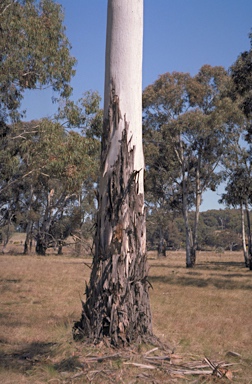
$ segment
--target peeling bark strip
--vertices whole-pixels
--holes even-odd
[[[93,262],[93,267],[89,284],[86,288],[86,301],[83,305],[83,310],[81,320],[75,324],[74,331],[75,338],[86,337],[96,342],[107,336],[111,338],[111,343],[115,345],[123,345],[139,339],[147,339],[152,333],[151,314],[149,300],[149,284],[147,279],[146,240],[146,235],[144,205],[144,198],[143,193],[138,193],[139,174],[144,170],[134,170],[135,147],[131,148],[128,136],[129,124],[124,116],[124,124],[117,159],[112,167],[106,168],[106,161],[110,148],[112,137],[117,129],[121,116],[119,106],[119,99],[112,88],[108,119],[104,121],[104,132],[107,137],[103,137],[101,190],[104,193],[99,196],[99,209],[97,227],[95,256]]]

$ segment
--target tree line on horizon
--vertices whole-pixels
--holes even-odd
[[[226,251],[243,251],[242,224],[241,212],[240,209],[235,209],[228,208],[224,209],[211,209],[200,213],[198,237],[198,251],[209,251],[217,253],[222,253]],[[147,217],[147,249],[150,251],[156,251],[157,257],[166,257],[168,251],[184,250],[185,248],[186,236],[183,215],[181,214],[174,218],[168,215],[164,220],[163,225],[157,226],[155,222],[157,218],[154,213]],[[245,236],[246,248],[248,245],[248,230],[247,223],[245,223]],[[189,220],[193,225],[194,216],[195,212],[189,212]],[[250,214],[250,221],[251,219],[251,212]]]
[[[36,242],[36,253],[45,255],[47,249],[56,246],[60,253],[69,236],[75,239],[77,254],[81,253],[81,245],[92,238],[95,228],[99,179],[102,121],[101,98],[97,92],[85,92],[82,98],[75,103],[71,98],[70,81],[75,72],[76,59],[70,55],[71,45],[66,37],[61,6],[50,0],[41,2],[4,0],[0,8],[1,34],[0,42],[1,56],[0,93],[0,230],[3,246],[7,244],[14,228],[26,232],[24,253],[29,253],[32,242]],[[198,249],[243,249],[246,267],[251,264],[252,246],[250,223],[250,212],[252,201],[251,181],[252,129],[251,121],[252,101],[251,91],[252,81],[252,35],[249,34],[251,49],[240,54],[227,71],[221,66],[203,65],[195,76],[179,72],[165,73],[143,90],[143,139],[145,158],[145,197],[147,225],[147,241],[149,249],[156,248],[161,256],[167,248],[176,249],[182,247],[186,249],[186,265],[190,267],[195,265]],[[52,86],[57,96],[54,101],[59,107],[54,117],[27,122],[21,109],[24,90]],[[227,186],[220,200],[230,209],[200,213],[200,207],[203,193],[210,188],[213,192],[222,181]]]

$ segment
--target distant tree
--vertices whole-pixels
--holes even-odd
[[[0,5],[0,22],[1,28],[0,51],[1,70],[0,75],[0,194],[0,221],[11,220],[15,224],[20,210],[19,202],[18,184],[22,190],[24,178],[31,176],[31,169],[27,170],[22,157],[22,152],[25,147],[25,141],[29,142],[30,127],[27,131],[16,124],[24,114],[20,109],[25,89],[36,89],[50,86],[61,97],[67,98],[71,92],[70,81],[75,72],[73,68],[76,61],[70,54],[70,45],[66,37],[63,22],[63,14],[61,6],[50,0],[41,1],[29,0],[3,0]],[[28,185],[28,191],[23,191],[23,195],[28,194],[31,200],[32,192]],[[33,126],[34,134],[37,130],[37,126]],[[13,121],[12,125],[6,123]]]
[[[96,160],[97,148],[97,143],[92,139],[81,137],[77,132],[71,132],[60,140],[55,135],[55,139],[60,141],[53,145],[53,149],[51,152],[51,146],[52,138],[48,149],[49,153],[44,153],[49,159],[39,176],[38,180],[40,187],[40,192],[44,192],[42,209],[40,217],[37,238],[37,252],[43,252],[53,242],[58,239],[53,239],[51,231],[51,227],[55,227],[65,215],[66,208],[73,203],[73,201],[77,202],[81,194],[83,183],[87,180],[93,180],[93,184],[97,179],[97,174],[98,164]],[[76,221],[70,230],[74,231],[78,225],[80,226],[80,222]],[[40,138],[40,145],[46,145]],[[67,236],[62,233],[61,240]],[[79,206],[81,218],[81,206]],[[47,140],[46,135],[43,139]]]
[[[250,39],[250,50],[242,52],[238,57],[234,64],[230,67],[230,71],[231,77],[233,81],[233,85],[231,97],[234,99],[238,100],[241,109],[248,120],[247,125],[247,132],[246,139],[250,144],[252,141],[252,93],[251,88],[252,90],[252,31],[249,35]]]
[[[16,219],[17,212],[17,208],[18,196],[16,192],[12,191],[12,189],[7,187],[11,186],[14,181],[18,179],[19,171],[19,160],[18,153],[19,149],[14,142],[9,140],[11,128],[3,122],[0,122],[0,189],[0,227],[3,228],[7,226],[13,226]],[[5,236],[5,240],[8,240],[9,238]]]
[[[0,216],[2,212],[2,227],[8,216],[12,218],[17,226],[17,216],[21,216],[21,228],[26,232],[25,253],[29,252],[34,235],[39,239],[38,228],[44,233],[48,233],[48,239],[47,244],[56,244],[55,234],[63,231],[66,235],[62,225],[68,226],[67,221],[73,226],[69,229],[72,233],[79,253],[82,245],[83,227],[88,219],[91,223],[96,209],[94,205],[95,197],[94,190],[97,186],[98,177],[100,141],[98,132],[101,130],[102,122],[100,117],[101,113],[99,106],[100,98],[97,92],[88,91],[76,104],[69,100],[61,100],[59,111],[54,121],[46,119],[23,123],[19,122],[8,125],[2,122],[2,131],[0,125],[0,168],[1,172],[0,187]],[[56,191],[65,189],[65,194],[72,197],[67,202],[67,216],[64,209],[61,213],[54,207],[50,212],[54,212],[54,217],[49,220],[45,217],[50,213],[45,208],[49,190],[54,190],[54,202],[57,206]],[[41,225],[43,216],[54,235],[51,234]],[[39,252],[45,253],[46,247],[41,248]],[[75,220],[71,222],[71,215],[75,216]],[[76,216],[77,209],[80,213]],[[71,174],[71,178],[65,176]]]
[[[230,72],[232,80],[232,86],[230,94],[231,99],[235,99],[244,115],[244,137],[248,144],[245,148],[241,148],[240,143],[238,143],[231,153],[231,159],[225,162],[226,173],[228,181],[225,194],[223,194],[222,199],[224,201],[229,205],[235,206],[240,205],[242,225],[243,241],[243,248],[245,261],[245,265],[250,267],[252,270],[252,238],[250,220],[249,207],[251,203],[251,189],[250,185],[251,181],[252,147],[252,94],[251,90],[252,84],[252,33],[250,33],[250,50],[240,54],[235,62],[230,68]],[[245,238],[244,209],[246,213],[248,231],[247,235],[248,241],[248,249],[247,251]]]
[[[174,151],[170,148],[171,143],[163,136],[164,132],[160,130],[155,130],[149,129],[148,125],[143,124],[143,138],[146,167],[145,178],[145,198],[147,209],[147,239],[150,240],[150,233],[152,233],[153,239],[153,245],[155,244],[159,256],[166,256],[166,249],[170,242],[171,233],[168,233],[168,228],[179,209],[180,202],[178,196],[178,188],[174,180],[179,173],[175,166],[176,160],[174,156]]]
[[[220,180],[220,175],[217,168],[228,147],[232,141],[237,139],[237,124],[239,117],[236,106],[226,95],[230,80],[228,75],[224,68],[204,65],[195,77],[175,72],[171,74],[167,73],[159,77],[156,82],[145,89],[143,95],[144,117],[144,127],[147,132],[153,131],[152,137],[157,146],[162,151],[158,158],[159,162],[156,168],[157,179],[160,172],[163,181],[162,172],[166,174],[166,182],[171,189],[172,185],[176,185],[178,200],[179,195],[183,198],[180,202],[184,219],[186,235],[186,267],[193,267],[196,260],[196,252],[198,245],[198,234],[199,212],[203,192],[208,188],[215,189],[216,185]],[[192,226],[189,218],[189,210],[193,205],[195,209],[195,214]],[[152,160],[150,155],[151,160],[146,169],[151,168]],[[157,154],[153,151],[155,159]]]
[[[61,101],[56,118],[65,128],[70,129],[74,128],[76,130],[82,135],[88,139],[94,139],[97,145],[100,144],[102,135],[103,119],[103,111],[100,107],[101,98],[98,92],[94,91],[86,91],[80,99],[75,102],[69,99]],[[90,214],[92,217],[91,221],[94,220],[94,213],[96,209],[93,204],[94,200],[90,196],[90,191],[92,191],[94,187],[93,181],[86,179],[83,185],[82,192],[79,196],[77,204],[78,208],[75,223],[75,228],[72,234],[75,241],[75,247],[76,255],[80,254],[83,243],[83,239],[89,231],[87,227],[87,223],[90,219]],[[99,165],[100,159],[97,156],[95,170]],[[81,212],[83,211],[88,215],[85,220]],[[97,176],[96,185],[97,187],[98,178],[98,174]],[[77,221],[79,224],[76,226]]]
[[[100,144],[98,140],[82,136],[74,131],[66,132],[62,125],[43,118],[39,121],[26,123],[20,123],[10,126],[9,133],[3,141],[6,145],[5,151],[0,151],[0,155],[5,156],[7,160],[13,156],[15,167],[9,169],[9,162],[1,164],[4,177],[0,184],[2,186],[1,193],[2,211],[6,210],[5,214],[6,220],[11,216],[16,224],[18,214],[21,227],[26,231],[25,254],[29,251],[31,241],[35,236],[37,241],[36,249],[39,254],[44,254],[49,246],[56,245],[59,240],[63,240],[67,235],[66,231],[62,229],[62,222],[66,222],[66,209],[69,217],[78,207],[80,214],[80,220],[72,221],[72,227],[68,231],[72,231],[82,224],[82,213],[84,201],[88,195],[95,199],[94,190],[94,185],[97,181],[99,164],[98,155]],[[55,233],[61,233],[60,237],[55,238]],[[76,209],[69,209],[73,204]]]
[[[70,45],[65,34],[65,28],[63,24],[63,13],[60,5],[51,0],[38,1],[32,0],[2,0],[0,7],[0,19],[1,31],[0,48],[1,56],[0,60],[1,64],[0,81],[0,121],[5,121],[8,117],[16,120],[22,114],[19,110],[23,96],[25,90],[51,86],[53,90],[59,92],[62,97],[68,97],[71,91],[69,83],[74,72],[73,67],[76,61],[70,54]]]
[[[158,257],[166,257],[166,253],[167,249],[176,249],[180,248],[181,240],[175,220],[175,216],[171,210],[169,206],[166,206],[166,202],[161,199],[149,205],[146,203],[147,207],[146,212],[147,242],[148,249],[157,250]]]
[[[242,239],[244,258],[246,267],[252,266],[252,243],[251,226],[249,210],[249,206],[252,202],[252,194],[251,181],[252,173],[251,164],[243,158],[243,162],[240,161],[232,171],[230,172],[227,184],[225,188],[225,192],[222,196],[220,202],[224,203],[228,206],[235,207],[240,207],[241,215]],[[245,226],[244,219],[245,221],[244,210],[245,208],[247,223],[247,229],[248,250],[246,246]]]

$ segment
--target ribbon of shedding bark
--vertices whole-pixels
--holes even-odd
[[[99,197],[99,209],[97,221],[97,228],[93,266],[89,284],[86,288],[86,300],[83,304],[82,315],[80,321],[76,322],[73,329],[75,339],[87,338],[94,342],[98,342],[105,336],[110,338],[110,343],[117,346],[127,344],[133,341],[148,339],[152,334],[151,314],[149,300],[149,284],[147,278],[148,271],[145,246],[146,236],[144,205],[144,198],[143,193],[138,193],[138,183],[139,171],[134,170],[134,161],[135,147],[130,148],[130,141],[128,137],[129,125],[125,117],[118,155],[114,165],[104,173],[105,162],[110,148],[112,134],[118,129],[120,117],[119,99],[112,88],[108,118],[104,120],[101,164],[102,183],[107,187]]]

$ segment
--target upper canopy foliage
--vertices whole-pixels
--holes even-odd
[[[4,121],[9,117],[14,120],[21,116],[18,112],[23,95],[25,89],[34,89],[38,87],[51,86],[53,90],[59,92],[62,97],[70,96],[71,90],[69,83],[74,73],[73,67],[76,62],[75,58],[71,57],[69,52],[71,47],[65,33],[65,28],[63,25],[63,15],[61,6],[55,3],[51,0],[42,0],[38,2],[34,0],[2,0],[0,6],[0,61],[1,65],[0,80],[0,120]]]
[[[143,93],[144,121],[144,138],[147,169],[147,191],[153,190],[155,197],[159,191],[159,196],[167,194],[167,183],[171,186],[176,178],[175,186],[180,183],[183,169],[187,174],[187,181],[188,193],[195,182],[196,170],[200,175],[200,193],[209,188],[214,188],[219,179],[215,171],[231,142],[236,141],[239,136],[239,126],[242,121],[238,107],[226,96],[230,85],[230,78],[223,67],[212,67],[208,65],[204,65],[196,76],[192,77],[188,74],[176,72],[163,74],[151,85],[146,88]],[[171,201],[170,194],[172,190],[170,187],[168,195]]]
[[[234,64],[230,67],[231,76],[233,81],[232,96],[233,99],[238,99],[240,103],[240,107],[244,114],[248,118],[246,130],[247,129],[246,139],[250,144],[252,141],[252,31],[249,35],[250,39],[250,50],[242,52],[238,57]]]

